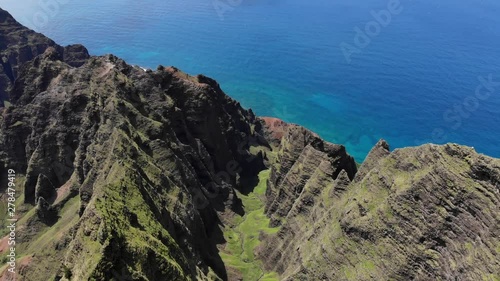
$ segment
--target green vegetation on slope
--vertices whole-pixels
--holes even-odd
[[[259,236],[261,232],[272,234],[277,232],[279,228],[268,228],[269,220],[264,213],[264,207],[263,198],[266,188],[266,183],[271,170],[266,170],[259,173],[259,182],[253,191],[247,195],[238,193],[239,198],[241,198],[245,212],[243,217],[234,217],[232,226],[227,226],[224,230],[224,236],[227,242],[224,251],[220,254],[227,267],[237,269],[242,275],[244,281],[268,281],[279,280],[277,273],[265,273],[261,261],[255,258],[254,251],[260,243]]]
[[[24,203],[24,188],[20,188],[24,185],[26,179],[24,175],[17,175],[16,180],[16,216],[18,220],[16,224],[18,236],[16,242],[17,265],[24,265],[32,263],[32,258],[36,256],[40,259],[36,262],[37,270],[30,271],[26,271],[24,276],[25,280],[34,280],[52,278],[58,270],[64,256],[61,251],[62,247],[66,242],[67,235],[77,222],[79,218],[78,213],[80,198],[79,196],[67,197],[62,200],[63,202],[58,205],[59,210],[58,213],[59,220],[54,224],[49,226],[39,222],[35,215],[36,207],[30,204]],[[7,218],[7,207],[6,192],[0,198],[6,200],[0,200],[0,219],[4,225]],[[0,266],[0,275],[7,269],[5,251]],[[0,232],[1,237],[5,237],[7,228],[3,228]]]
[[[122,166],[114,165],[110,174],[119,176],[120,181],[106,186],[103,197],[97,199],[97,211],[102,215],[104,223],[104,229],[100,230],[103,236],[107,236],[104,244],[113,249],[121,244],[114,245],[115,241],[126,241],[126,247],[122,247],[119,253],[112,250],[100,261],[92,277],[98,280],[107,278],[105,274],[101,276],[102,272],[106,272],[108,266],[113,266],[112,272],[118,272],[122,271],[131,272],[133,276],[139,276],[145,280],[152,279],[153,275],[147,275],[150,271],[155,273],[154,278],[168,278],[172,280],[188,280],[185,270],[180,264],[187,264],[174,240],[151,211],[154,206],[149,206],[154,202],[147,202],[141,189],[145,192],[146,188],[139,177],[135,176],[133,172]]]
[[[21,175],[17,175],[15,182],[15,196],[16,200],[14,203],[16,207],[15,213],[17,218],[22,218],[28,210],[32,207],[23,204],[24,200],[24,191],[22,187],[25,181],[25,177]],[[2,222],[2,226],[0,229],[0,238],[8,234],[9,230],[5,227],[8,223],[7,224],[8,214],[8,205],[9,201],[7,200],[8,196],[7,191],[7,184],[1,187],[6,189],[0,194],[0,221]]]

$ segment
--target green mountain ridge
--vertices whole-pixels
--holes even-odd
[[[359,168],[343,146],[329,143],[305,128],[273,118],[256,116],[224,93],[216,81],[203,75],[190,76],[175,68],[160,66],[154,71],[132,66],[112,55],[90,56],[82,45],[60,46],[51,40],[20,25],[5,11],[0,9],[0,203],[0,220],[7,224],[7,169],[16,170],[17,276],[8,273],[6,265],[0,265],[0,280],[281,280],[500,280],[500,160],[478,154],[471,148],[454,144],[440,146],[431,144],[389,151],[389,145],[381,140]],[[3,226],[0,235],[0,254],[6,255],[7,230]]]

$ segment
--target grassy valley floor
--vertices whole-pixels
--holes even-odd
[[[247,195],[238,193],[238,197],[241,198],[245,212],[244,216],[235,216],[232,220],[232,224],[225,227],[224,232],[224,236],[227,242],[221,253],[221,256],[228,270],[230,277],[230,281],[232,275],[239,275],[243,281],[275,281],[279,280],[278,275],[273,272],[264,272],[261,260],[255,259],[254,251],[259,244],[259,236],[261,232],[272,234],[277,232],[280,228],[268,228],[269,220],[264,213],[264,195],[266,188],[266,183],[269,176],[270,170],[265,170],[259,173],[259,182],[252,192]]]

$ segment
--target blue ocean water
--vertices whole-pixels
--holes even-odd
[[[52,38],[61,44],[82,43],[95,55],[112,53],[134,64],[154,68],[159,64],[176,66],[191,74],[203,73],[218,80],[225,91],[261,116],[274,116],[306,126],[330,141],[346,145],[349,152],[360,162],[379,138],[386,138],[393,148],[418,145],[427,142],[439,143],[454,142],[473,146],[480,152],[500,158],[500,83],[500,2],[493,0],[419,0],[353,0],[349,1],[327,0],[115,0],[86,1],[66,0],[2,0],[1,7],[10,11],[22,23]],[[382,24],[374,24],[375,18]],[[347,60],[345,52],[351,54]]]

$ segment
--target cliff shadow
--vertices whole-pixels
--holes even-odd
[[[254,190],[257,186],[259,182],[258,172],[257,174],[253,175],[249,175],[240,179],[240,183],[238,187],[238,191],[243,195],[247,196],[254,191]]]

